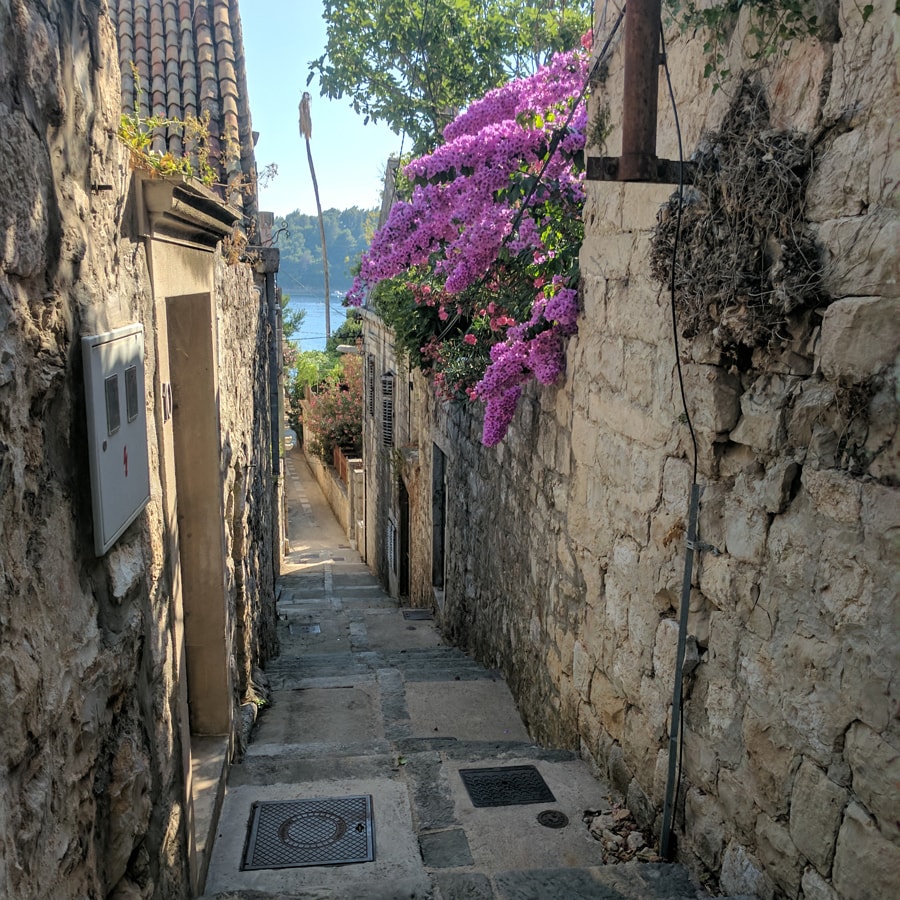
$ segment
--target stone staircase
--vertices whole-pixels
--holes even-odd
[[[582,818],[585,810],[609,810],[618,799],[571,750],[542,748],[530,741],[501,674],[483,667],[456,648],[444,644],[433,622],[405,618],[395,602],[385,595],[319,509],[317,521],[305,523],[322,537],[291,555],[279,598],[281,655],[266,668],[273,698],[263,711],[243,761],[232,767],[206,883],[207,900],[272,900],[292,898],[383,900],[697,900],[708,896],[684,867],[654,861],[604,865],[602,850]],[[373,797],[374,860],[349,864],[243,870],[253,804],[366,795]],[[477,808],[466,791],[460,769],[534,766],[556,800]],[[569,820],[562,828],[543,827],[537,814],[551,810]],[[290,844],[290,826],[287,820],[278,832]],[[309,517],[318,510],[310,488]]]

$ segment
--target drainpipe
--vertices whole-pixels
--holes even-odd
[[[281,442],[283,427],[281,376],[282,369],[281,360],[281,347],[282,333],[281,310],[275,283],[275,270],[266,271],[265,279],[269,326],[269,371],[272,471],[276,478],[281,476]]]
[[[660,855],[667,860],[672,858],[672,848],[671,828],[677,789],[679,746],[681,735],[683,671],[688,623],[694,551],[696,546],[698,507],[701,488],[695,481],[691,489],[688,530],[686,544],[675,668],[669,745],[668,772],[660,836]]]

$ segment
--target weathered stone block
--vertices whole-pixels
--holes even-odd
[[[744,719],[743,734],[747,755],[748,789],[755,790],[755,799],[758,805],[773,818],[787,814],[792,776],[799,762],[796,757],[789,737],[780,729],[749,711]]]
[[[639,826],[647,830],[651,829],[657,814],[657,810],[645,793],[636,779],[632,779],[628,787],[626,798],[627,806]]]
[[[753,798],[749,796],[742,772],[720,767],[717,784],[717,796],[725,820],[738,839],[745,844],[751,843],[754,838],[755,823],[758,812],[753,803]]]
[[[590,374],[599,376],[612,389],[617,391],[622,389],[625,377],[625,339],[618,336],[609,337],[605,336],[598,340],[595,357],[591,361]]]
[[[900,770],[900,751],[891,746],[870,728],[858,721],[849,730],[846,737],[845,754],[851,767],[853,792],[874,816],[882,833],[896,844],[900,844]]]
[[[820,221],[849,216],[858,216],[864,212],[869,203],[869,177],[868,166],[859,165],[860,153],[868,154],[871,149],[871,136],[865,128],[852,130],[835,138],[817,163],[807,189],[807,214],[811,220]]]
[[[878,548],[880,557],[888,561],[900,558],[900,488],[867,482],[861,485],[861,518],[867,545]]]
[[[112,549],[106,558],[112,589],[112,594],[117,600],[121,601],[132,587],[143,577],[146,566],[140,541],[134,541],[127,543],[121,542]]]
[[[738,503],[730,503],[727,508],[727,516],[725,528],[725,546],[729,554],[739,560],[755,563],[760,563],[764,555],[769,525],[769,518],[762,509],[746,507]]]
[[[701,558],[699,569],[699,582],[701,591],[718,609],[730,609],[734,608],[733,588],[737,571],[741,564],[738,560],[726,555],[716,556],[709,554],[704,554]]]
[[[48,215],[50,206],[47,187],[53,183],[46,149],[25,115],[0,104],[0,157],[7,160],[17,160],[17,165],[5,165],[0,172],[0,195],[4,200],[3,214],[0,218],[0,268],[12,275],[27,278],[46,266],[45,255],[49,226]]]
[[[692,850],[711,871],[719,871],[725,844],[725,829],[721,808],[715,798],[706,793],[695,788],[687,790],[685,802],[685,822],[688,841]]]
[[[856,526],[859,522],[861,511],[861,484],[859,480],[845,473],[832,470],[817,470],[806,467],[802,474],[802,484],[810,495],[817,511],[839,523]]]
[[[637,443],[643,447],[657,449],[662,448],[667,442],[672,431],[671,423],[658,421],[657,417],[630,403],[622,396],[614,395],[608,391],[602,391],[592,396],[590,406],[590,419],[617,433],[621,436]],[[595,446],[597,436],[595,431],[594,440]]]
[[[657,753],[667,735],[665,719],[661,719],[635,706],[631,706],[626,709],[623,742],[623,750],[626,761],[634,777],[646,784],[652,783]]]
[[[594,666],[594,660],[581,641],[577,639],[574,643],[572,653],[572,662],[573,684],[574,688],[581,698],[587,700],[590,695],[591,678]]]
[[[817,236],[825,251],[824,287],[832,296],[849,298],[847,302],[852,305],[862,291],[878,290],[882,297],[894,298],[898,296],[896,261],[896,248],[900,242],[900,223],[893,209],[883,206],[865,216],[833,219],[818,226]],[[848,332],[847,337],[855,347],[850,354],[837,350],[833,359],[836,364],[858,366],[860,371],[874,371],[865,360],[864,350]],[[873,335],[875,342],[873,349],[883,352],[884,346],[882,339]],[[882,314],[873,310],[868,314],[880,318]],[[861,320],[868,326],[871,322],[867,316]],[[888,332],[896,334],[896,322]],[[838,320],[831,324],[837,334]],[[824,322],[822,344],[826,343]]]
[[[869,900],[900,896],[900,847],[888,841],[880,834],[874,821],[858,803],[851,803],[846,810],[838,837],[833,870],[833,883],[842,900]]]
[[[129,858],[147,830],[151,812],[150,783],[151,779],[149,761],[142,747],[138,745],[137,739],[126,733],[122,736],[113,759],[108,790],[110,801],[109,841],[104,861],[107,880],[114,885],[125,874]]]
[[[735,443],[743,444],[763,453],[770,453],[776,451],[783,439],[784,411],[793,391],[801,380],[796,377],[780,375],[763,375],[758,378],[747,392],[740,397],[741,417],[735,428],[731,432],[730,437]]]
[[[721,889],[730,894],[745,894],[763,900],[774,900],[775,890],[773,883],[763,870],[758,859],[740,844],[732,840],[727,846],[723,860],[720,878]]]
[[[675,619],[663,619],[658,626],[653,648],[653,673],[655,678],[666,684],[673,683],[679,626]]]
[[[851,297],[831,304],[827,309],[822,324],[822,334],[819,350],[822,372],[831,382],[843,378],[858,381],[876,373],[883,367],[896,361],[900,347],[900,299],[873,297]]]
[[[687,715],[683,735],[684,747],[683,764],[685,779],[695,786],[709,793],[714,792],[721,761],[721,757],[718,746],[711,742],[706,733],[695,731],[692,721],[693,716]]]
[[[804,900],[839,900],[838,895],[823,877],[814,869],[814,868],[810,867],[804,871],[801,881]]]
[[[835,390],[830,384],[805,383],[795,399],[787,424],[787,437],[788,445],[799,450],[805,450],[811,442],[816,428],[833,424],[836,414],[831,408],[835,399]]]
[[[761,491],[761,498],[766,512],[774,514],[783,513],[790,501],[793,488],[800,470],[799,464],[792,460],[781,460],[766,471]]]
[[[628,233],[610,233],[599,235],[594,236],[586,235],[581,247],[580,256],[584,268],[603,275],[608,280],[627,278],[630,272],[635,248],[635,235]]]
[[[623,695],[603,673],[596,671],[591,683],[590,700],[592,708],[596,711],[603,726],[616,741],[621,741],[624,733],[624,719],[627,702]]]
[[[633,403],[643,407],[649,406],[659,387],[655,382],[655,363],[659,353],[659,348],[646,342],[632,339],[624,342],[623,351],[623,389],[625,394]]]
[[[688,407],[694,427],[700,431],[716,433],[725,433],[732,430],[740,417],[741,407],[741,388],[740,379],[723,368],[710,365],[687,364],[683,368]]]
[[[756,842],[759,858],[767,875],[774,880],[778,888],[788,897],[796,897],[800,886],[802,864],[800,855],[788,832],[784,827],[765,815],[759,815],[756,825]]]

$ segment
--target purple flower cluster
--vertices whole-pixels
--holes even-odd
[[[504,197],[512,176],[524,167],[535,169],[541,160],[551,136],[581,88],[587,69],[587,55],[579,51],[556,55],[550,64],[528,78],[516,80],[488,93],[444,129],[445,143],[431,154],[409,162],[404,174],[416,183],[410,200],[394,203],[387,223],[378,231],[363,257],[360,273],[351,295],[358,300],[367,286],[427,263],[437,254],[436,274],[444,277],[447,292],[459,293],[489,272],[510,233],[518,206]],[[584,146],[585,110],[578,110],[556,154],[545,172],[546,180],[555,180],[576,199],[583,199],[582,173],[574,171],[568,158]],[[508,241],[513,253],[526,246],[540,247],[539,232],[528,215],[522,217],[519,233]],[[538,195],[531,202],[536,206],[541,199]]]
[[[544,292],[535,300],[530,321],[509,328],[505,341],[495,344],[490,351],[491,362],[475,388],[475,395],[486,403],[483,443],[491,447],[504,437],[512,416],[508,409],[509,403],[513,401],[513,412],[521,390],[521,385],[532,376],[541,384],[551,384],[565,370],[565,351],[564,338],[575,333],[578,310],[577,290],[561,286],[548,296]],[[560,283],[562,279],[554,278],[554,282]]]
[[[479,381],[477,373],[466,382],[453,381],[453,391],[485,402],[483,443],[491,447],[503,438],[513,417],[523,384],[532,377],[545,385],[553,382],[565,367],[565,338],[577,331],[578,295],[570,279],[553,273],[570,270],[557,259],[561,220],[578,221],[584,197],[581,172],[571,161],[584,146],[585,108],[578,106],[565,132],[558,133],[580,95],[588,67],[588,55],[580,50],[557,55],[534,75],[508,83],[475,102],[444,130],[444,145],[408,164],[404,172],[414,185],[410,200],[395,203],[388,218],[365,253],[348,302],[360,303],[368,287],[400,275],[435,286],[435,295],[415,297],[419,306],[438,306],[438,317],[443,323],[451,312],[471,324],[468,333],[445,340],[436,336],[421,351],[439,383],[453,353],[461,359],[479,343],[490,350],[490,362]],[[532,284],[535,292],[529,315],[519,304],[515,319],[502,311],[504,286],[515,270],[524,279],[526,299]],[[541,186],[530,195],[525,189],[542,166],[552,143],[558,148],[542,171]],[[472,308],[468,296],[482,298],[485,292],[497,296],[497,307],[479,298]]]
[[[486,447],[494,446],[501,441],[506,434],[515,412],[522,390],[518,385],[488,400],[486,404],[484,417],[482,442]]]

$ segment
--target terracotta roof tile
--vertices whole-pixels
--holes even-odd
[[[255,175],[252,126],[247,94],[244,50],[238,0],[109,0],[109,13],[116,27],[122,83],[122,112],[133,113],[137,99],[141,116],[155,114],[178,120],[209,113],[210,163],[219,170],[222,197],[242,207],[249,216],[256,212],[255,189],[249,199],[236,189],[235,179],[246,181]],[[168,150],[180,157],[192,147],[179,128],[161,129],[154,137],[153,148],[162,152]]]

